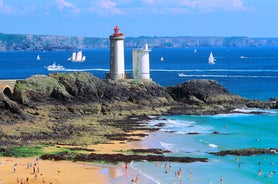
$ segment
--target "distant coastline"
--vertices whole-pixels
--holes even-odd
[[[190,47],[194,48],[199,47],[266,47],[264,46],[274,47],[278,46],[278,38],[252,38],[241,36],[230,37],[208,36],[201,36],[195,37],[191,36],[155,37],[143,36],[138,37],[125,37],[125,47],[130,48],[141,48],[144,44],[148,43],[151,48],[186,48]],[[8,34],[0,33],[0,51],[35,51],[40,50],[44,51],[53,50],[67,50],[82,49],[105,48],[109,48],[109,38],[87,37],[79,37],[48,35],[14,34]]]

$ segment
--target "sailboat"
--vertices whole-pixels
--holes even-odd
[[[73,52],[71,57],[67,59],[75,62],[82,62],[86,60],[86,56],[83,56],[82,51],[77,51],[79,52]]]
[[[216,61],[211,51],[208,59],[208,63],[211,64],[215,64],[215,60]]]
[[[40,59],[41,61],[40,55],[37,55],[36,59],[39,61]]]
[[[194,51],[195,55],[197,53],[197,49],[195,47]]]
[[[163,55],[160,59],[160,61],[164,61]]]

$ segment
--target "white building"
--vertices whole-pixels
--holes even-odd
[[[123,33],[119,33],[119,29],[120,30],[118,26],[117,25],[114,29],[114,34],[109,37],[110,41],[110,72],[107,77],[107,78],[115,80],[118,79],[125,79],[125,73],[124,54],[124,35]]]
[[[151,80],[150,77],[150,69],[149,52],[152,51],[148,49],[148,45],[146,43],[145,48],[141,49],[133,50],[132,53],[133,71],[133,78],[137,80]]]

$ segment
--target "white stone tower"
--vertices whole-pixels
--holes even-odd
[[[125,74],[124,55],[124,35],[123,33],[119,33],[119,29],[120,30],[118,26],[117,25],[114,29],[114,34],[109,37],[110,41],[110,71],[108,79],[109,78],[114,80],[119,79],[125,79]]]
[[[149,52],[152,51],[148,49],[148,45],[146,43],[145,48],[136,50],[133,50],[132,55],[134,56],[132,57],[133,63],[133,78],[137,80],[151,80],[150,77],[150,69]]]

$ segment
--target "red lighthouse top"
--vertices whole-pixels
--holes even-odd
[[[123,36],[124,34],[123,33],[119,33],[120,28],[117,26],[114,28],[114,32],[113,36]]]

